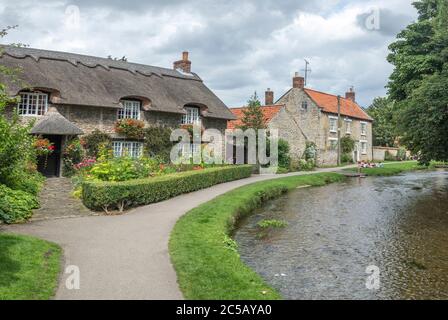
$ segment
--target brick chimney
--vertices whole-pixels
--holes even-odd
[[[184,51],[182,55],[182,60],[176,61],[173,64],[173,69],[177,70],[178,69],[186,73],[191,73],[191,61],[188,60],[189,52],[185,51]]]
[[[265,93],[265,105],[273,105],[274,103],[274,93],[269,87]]]
[[[345,95],[346,99],[350,100],[354,102],[355,102],[356,93],[354,92],[354,88],[352,87],[351,86],[349,90]]]
[[[305,81],[303,76],[302,78],[299,74],[299,72],[295,72],[295,76],[293,78],[293,88],[304,89],[305,85]]]

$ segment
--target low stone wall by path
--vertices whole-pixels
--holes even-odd
[[[86,216],[98,215],[98,214],[90,210],[83,205],[80,199],[75,198],[72,194],[73,186],[70,179],[66,178],[48,178],[45,183],[43,188],[39,195],[39,199],[41,207],[33,212],[32,221],[66,218],[70,218]]]

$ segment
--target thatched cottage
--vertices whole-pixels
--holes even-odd
[[[236,119],[226,106],[203,82],[199,76],[191,71],[191,62],[188,57],[188,52],[184,52],[181,60],[174,62],[172,69],[151,66],[104,58],[61,52],[6,46],[0,46],[0,64],[15,69],[19,68],[18,81],[13,81],[9,78],[0,79],[0,83],[6,83],[10,96],[20,96],[20,103],[16,106],[9,106],[7,112],[13,113],[14,108],[23,119],[38,119],[31,133],[44,136],[55,144],[56,150],[52,155],[45,169],[45,174],[58,176],[61,172],[61,149],[69,136],[88,134],[97,128],[114,136],[113,148],[116,155],[126,152],[135,155],[141,154],[143,148],[142,141],[128,140],[115,133],[114,128],[118,119],[129,118],[141,120],[148,126],[157,125],[177,128],[182,124],[201,123],[204,128],[215,128],[225,131],[228,120]]]
[[[291,155],[295,158],[302,158],[307,142],[313,142],[317,148],[317,159],[318,165],[337,165],[337,158],[338,128],[340,132],[340,137],[349,136],[355,140],[355,147],[352,155],[353,161],[372,161],[372,119],[356,101],[355,91],[351,88],[339,102],[340,107],[338,119],[338,96],[306,88],[304,78],[296,73],[292,82],[293,87],[274,103],[274,92],[268,89],[265,94],[265,106],[261,107],[267,128],[278,129],[280,138],[289,142]],[[229,121],[228,128],[232,129],[241,125],[241,121],[245,107],[231,109],[238,120]]]

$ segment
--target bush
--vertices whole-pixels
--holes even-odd
[[[402,147],[401,146],[397,152],[397,160],[399,161],[403,161],[407,160],[407,152],[405,148]]]
[[[353,156],[349,153],[343,153],[341,156],[341,162],[344,163],[353,163]]]
[[[172,129],[165,127],[149,127],[144,129],[144,137],[145,153],[151,157],[156,157],[160,158],[162,162],[167,163],[170,161],[170,152],[174,144],[170,139]]]
[[[290,149],[289,144],[286,140],[280,139],[279,138],[278,145],[278,164],[280,168],[289,168],[290,166],[290,157],[289,153]]]
[[[110,147],[112,139],[110,135],[101,131],[96,129],[91,134],[87,135],[82,138],[81,143],[86,151],[87,155],[87,156],[94,157],[98,157],[99,152],[101,147],[104,146],[111,148]]]
[[[2,179],[1,183],[10,188],[14,190],[19,190],[36,196],[40,191],[42,186],[45,179],[40,173],[36,172],[26,172],[24,169],[16,168],[7,176]]]
[[[9,188],[4,185],[0,185],[0,220],[8,224],[26,221],[28,219],[32,216],[32,210],[38,208],[39,206],[38,202],[36,197],[30,194],[23,191],[17,190],[13,190]]]
[[[340,139],[341,147],[341,152],[344,154],[349,154],[353,152],[355,147],[355,140],[349,136],[345,136]]]
[[[84,204],[89,208],[95,210],[102,210],[118,209],[121,211],[125,208],[148,204],[168,199],[178,195],[206,188],[217,184],[249,177],[252,172],[252,166],[248,165],[241,166],[230,166],[206,169],[199,171],[191,171],[151,178],[142,179],[120,182],[101,182],[87,181],[82,184],[82,196]]]
[[[63,154],[63,175],[66,177],[71,177],[76,173],[75,166],[76,165],[82,162],[85,156],[85,151],[82,145],[80,140],[77,138],[71,141],[65,146]]]

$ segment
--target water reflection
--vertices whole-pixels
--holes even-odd
[[[235,236],[240,248],[241,258],[288,299],[448,299],[448,171],[437,171],[429,173],[414,173],[391,177],[359,179],[351,179],[344,183],[318,188],[300,189],[268,203],[252,216],[242,222]],[[268,237],[260,239],[256,223],[263,219],[282,219],[289,223],[287,228],[273,231]],[[376,291],[366,289],[366,268],[369,264],[380,267],[380,289]]]

